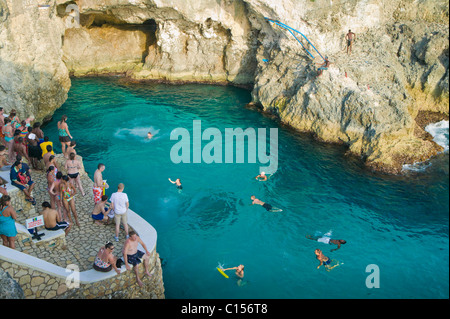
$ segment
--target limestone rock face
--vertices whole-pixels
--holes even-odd
[[[25,0],[0,0],[0,104],[5,110],[6,115],[11,109],[16,109],[20,118],[23,119],[29,116],[33,116],[38,119],[50,114],[66,100],[68,91],[70,87],[70,81],[67,69],[62,60],[62,37],[64,33],[64,29],[60,19],[56,18],[52,8],[38,8],[35,1]],[[55,1],[42,1],[49,4],[54,5]]]
[[[351,153],[362,157],[370,167],[390,173],[400,173],[403,164],[423,161],[443,150],[429,139],[424,139],[423,129],[417,125],[415,120],[420,111],[432,111],[448,114],[448,21],[444,22],[448,14],[448,5],[440,1],[421,1],[417,9],[412,1],[329,1],[330,9],[313,10],[310,4],[303,7],[304,2],[285,1],[285,8],[270,8],[280,12],[276,17],[286,11],[299,13],[296,21],[284,22],[301,31],[312,41],[319,52],[306,42],[306,46],[315,59],[307,53],[289,32],[279,27],[280,40],[274,43],[271,50],[259,49],[260,59],[265,58],[268,63],[259,63],[253,93],[254,102],[260,103],[263,109],[278,114],[282,121],[302,131],[313,132],[322,141],[346,143]],[[344,37],[350,28],[357,36],[351,55],[347,55]],[[317,72],[318,65],[324,61],[321,56],[327,55],[332,64],[319,78]],[[317,5],[324,2],[314,1]]]
[[[109,73],[125,73],[130,79],[221,83],[251,87],[254,103],[279,116],[280,120],[300,130],[314,133],[320,140],[347,144],[351,153],[360,156],[370,167],[397,174],[403,165],[426,159],[440,152],[441,148],[429,139],[416,120],[421,112],[436,112],[448,115],[449,89],[449,60],[448,1],[442,0],[78,0],[42,0],[51,7],[42,10],[30,5],[30,0],[0,0],[0,101],[4,107],[18,109],[38,116],[49,113],[64,102],[70,83],[68,74],[81,75]],[[347,56],[345,35],[350,29],[357,35],[352,54]],[[316,69],[326,55],[333,64],[318,78]],[[295,35],[265,18],[277,20],[301,32]]]

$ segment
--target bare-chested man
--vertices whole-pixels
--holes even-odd
[[[94,176],[93,194],[94,196],[94,203],[101,201],[101,198],[103,194],[103,187],[105,187],[105,189],[109,189],[109,185],[105,183],[105,185],[103,185],[103,180],[102,173],[105,169],[105,165],[101,163],[99,164],[98,165],[98,169],[95,171]]]
[[[103,195],[100,202],[96,203],[92,212],[92,217],[95,223],[95,224],[100,225],[104,224],[108,222],[108,216],[107,214],[108,208],[106,208],[106,203],[108,199],[108,195]]]
[[[23,137],[18,137],[17,139],[17,143],[14,143],[13,149],[17,154],[22,156],[22,158],[26,158],[28,163],[31,163],[31,161],[29,157],[28,158],[28,153],[26,147],[25,143],[24,145],[24,141]]]
[[[62,215],[64,208],[62,202],[62,197],[60,191],[60,184],[63,176],[61,171],[58,171],[54,180],[52,184],[49,188],[49,195],[53,197],[54,202],[57,207],[57,211],[61,220],[63,219],[63,215]],[[66,215],[66,213],[63,214]]]
[[[47,152],[43,155],[44,166],[47,167],[48,165],[49,160],[50,156],[54,155],[53,149],[51,145],[47,145],[46,148]]]
[[[62,221],[57,211],[51,208],[51,204],[45,201],[42,204],[43,209],[42,213],[44,220],[45,228],[48,230],[55,231],[60,229],[64,230],[66,235],[67,235],[71,228],[70,224],[64,221]]]
[[[345,38],[347,42],[347,54],[351,54],[352,53],[352,49],[353,43],[356,38],[355,32],[354,34],[350,29],[349,31],[346,35]]]
[[[258,199],[254,196],[251,196],[252,204],[253,205],[258,204],[256,205],[260,205],[268,211],[273,212],[281,212],[282,210],[262,201]]]
[[[141,257],[144,261],[145,272],[150,278],[151,276],[148,270],[150,253],[149,253],[145,244],[136,233],[135,231],[129,231],[129,238],[125,242],[123,250],[123,257],[127,271],[131,269],[130,264],[133,265],[135,271],[137,283],[141,288],[143,285],[142,281],[139,278],[139,274],[138,265],[142,262]],[[145,253],[139,250],[138,249],[138,244],[141,244],[145,251]]]

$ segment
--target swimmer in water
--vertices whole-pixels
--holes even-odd
[[[260,205],[268,211],[273,212],[281,212],[282,210],[278,208],[276,208],[271,205],[267,203],[263,202],[255,197],[254,195],[251,196],[252,204],[252,205],[256,204]]]
[[[339,249],[342,244],[346,244],[346,241],[341,239],[332,239],[328,236],[325,235],[321,237],[309,235],[307,235],[306,238],[320,242],[326,244],[332,244],[337,245],[337,248],[329,250],[331,251],[331,252],[336,250]]]
[[[265,172],[262,172],[257,176],[254,178],[260,181],[267,181],[268,177],[267,179],[267,175],[265,175]]]
[[[147,139],[152,139],[153,137],[153,136],[151,132],[148,132],[147,137]]]
[[[323,264],[327,271],[328,271],[339,265],[339,263],[335,265],[332,266],[330,265],[332,260],[323,254],[321,250],[320,249],[316,249],[315,251],[316,257],[320,262],[319,266],[316,268],[319,269]]]
[[[237,274],[235,275],[241,279],[244,277],[244,265],[240,264],[242,265],[237,266],[239,267],[234,267],[230,268],[222,269],[222,271],[232,270],[236,270],[235,274]]]
[[[177,188],[177,189],[181,190],[183,188],[181,182],[181,180],[179,178],[174,181],[173,182],[170,178],[168,179],[172,184],[176,184]]]

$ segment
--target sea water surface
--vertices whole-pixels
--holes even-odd
[[[130,207],[154,226],[158,233],[157,249],[162,259],[166,298],[280,298],[287,299],[312,298],[449,298],[449,188],[448,153],[438,156],[429,168],[419,172],[411,171],[401,176],[388,176],[372,173],[365,169],[359,160],[344,156],[345,148],[316,142],[309,136],[297,133],[271,118],[244,107],[251,99],[250,92],[239,88],[201,85],[125,84],[115,78],[74,78],[67,102],[55,112],[53,120],[43,128],[60,153],[56,124],[63,114],[68,115],[68,124],[91,179],[99,162],[106,164],[104,177],[111,186],[107,191],[108,196],[115,191],[118,183],[123,182],[130,201]],[[212,126],[223,132],[225,128],[278,128],[279,164],[278,171],[265,182],[258,182],[254,178],[259,172],[260,163],[196,164],[173,164],[169,153],[177,141],[170,140],[170,133],[178,127],[192,131],[193,120],[201,120],[203,130]],[[332,246],[307,239],[306,235],[323,234],[331,231],[331,237],[348,241],[339,250],[331,252]],[[313,252],[317,248],[340,265],[330,271],[320,268]],[[246,265],[244,281],[239,281],[231,270],[227,272],[230,277],[226,280],[215,267],[234,267],[240,264]],[[268,212],[260,206],[251,206],[251,195],[282,209],[280,213]],[[180,193],[167,179],[181,178],[183,189]],[[153,140],[144,139],[150,130],[154,136]]]

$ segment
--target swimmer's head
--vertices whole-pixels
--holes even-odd
[[[261,176],[265,176],[265,172],[261,172]]]
[[[244,265],[240,264],[242,265],[240,265],[237,267],[241,270],[244,270]]]
[[[256,198],[253,194],[251,197],[252,200],[256,199]]]
[[[320,249],[316,249],[315,252],[316,255],[320,255],[322,253]]]
[[[342,244],[346,244],[346,241],[344,240],[340,240],[338,241]]]

